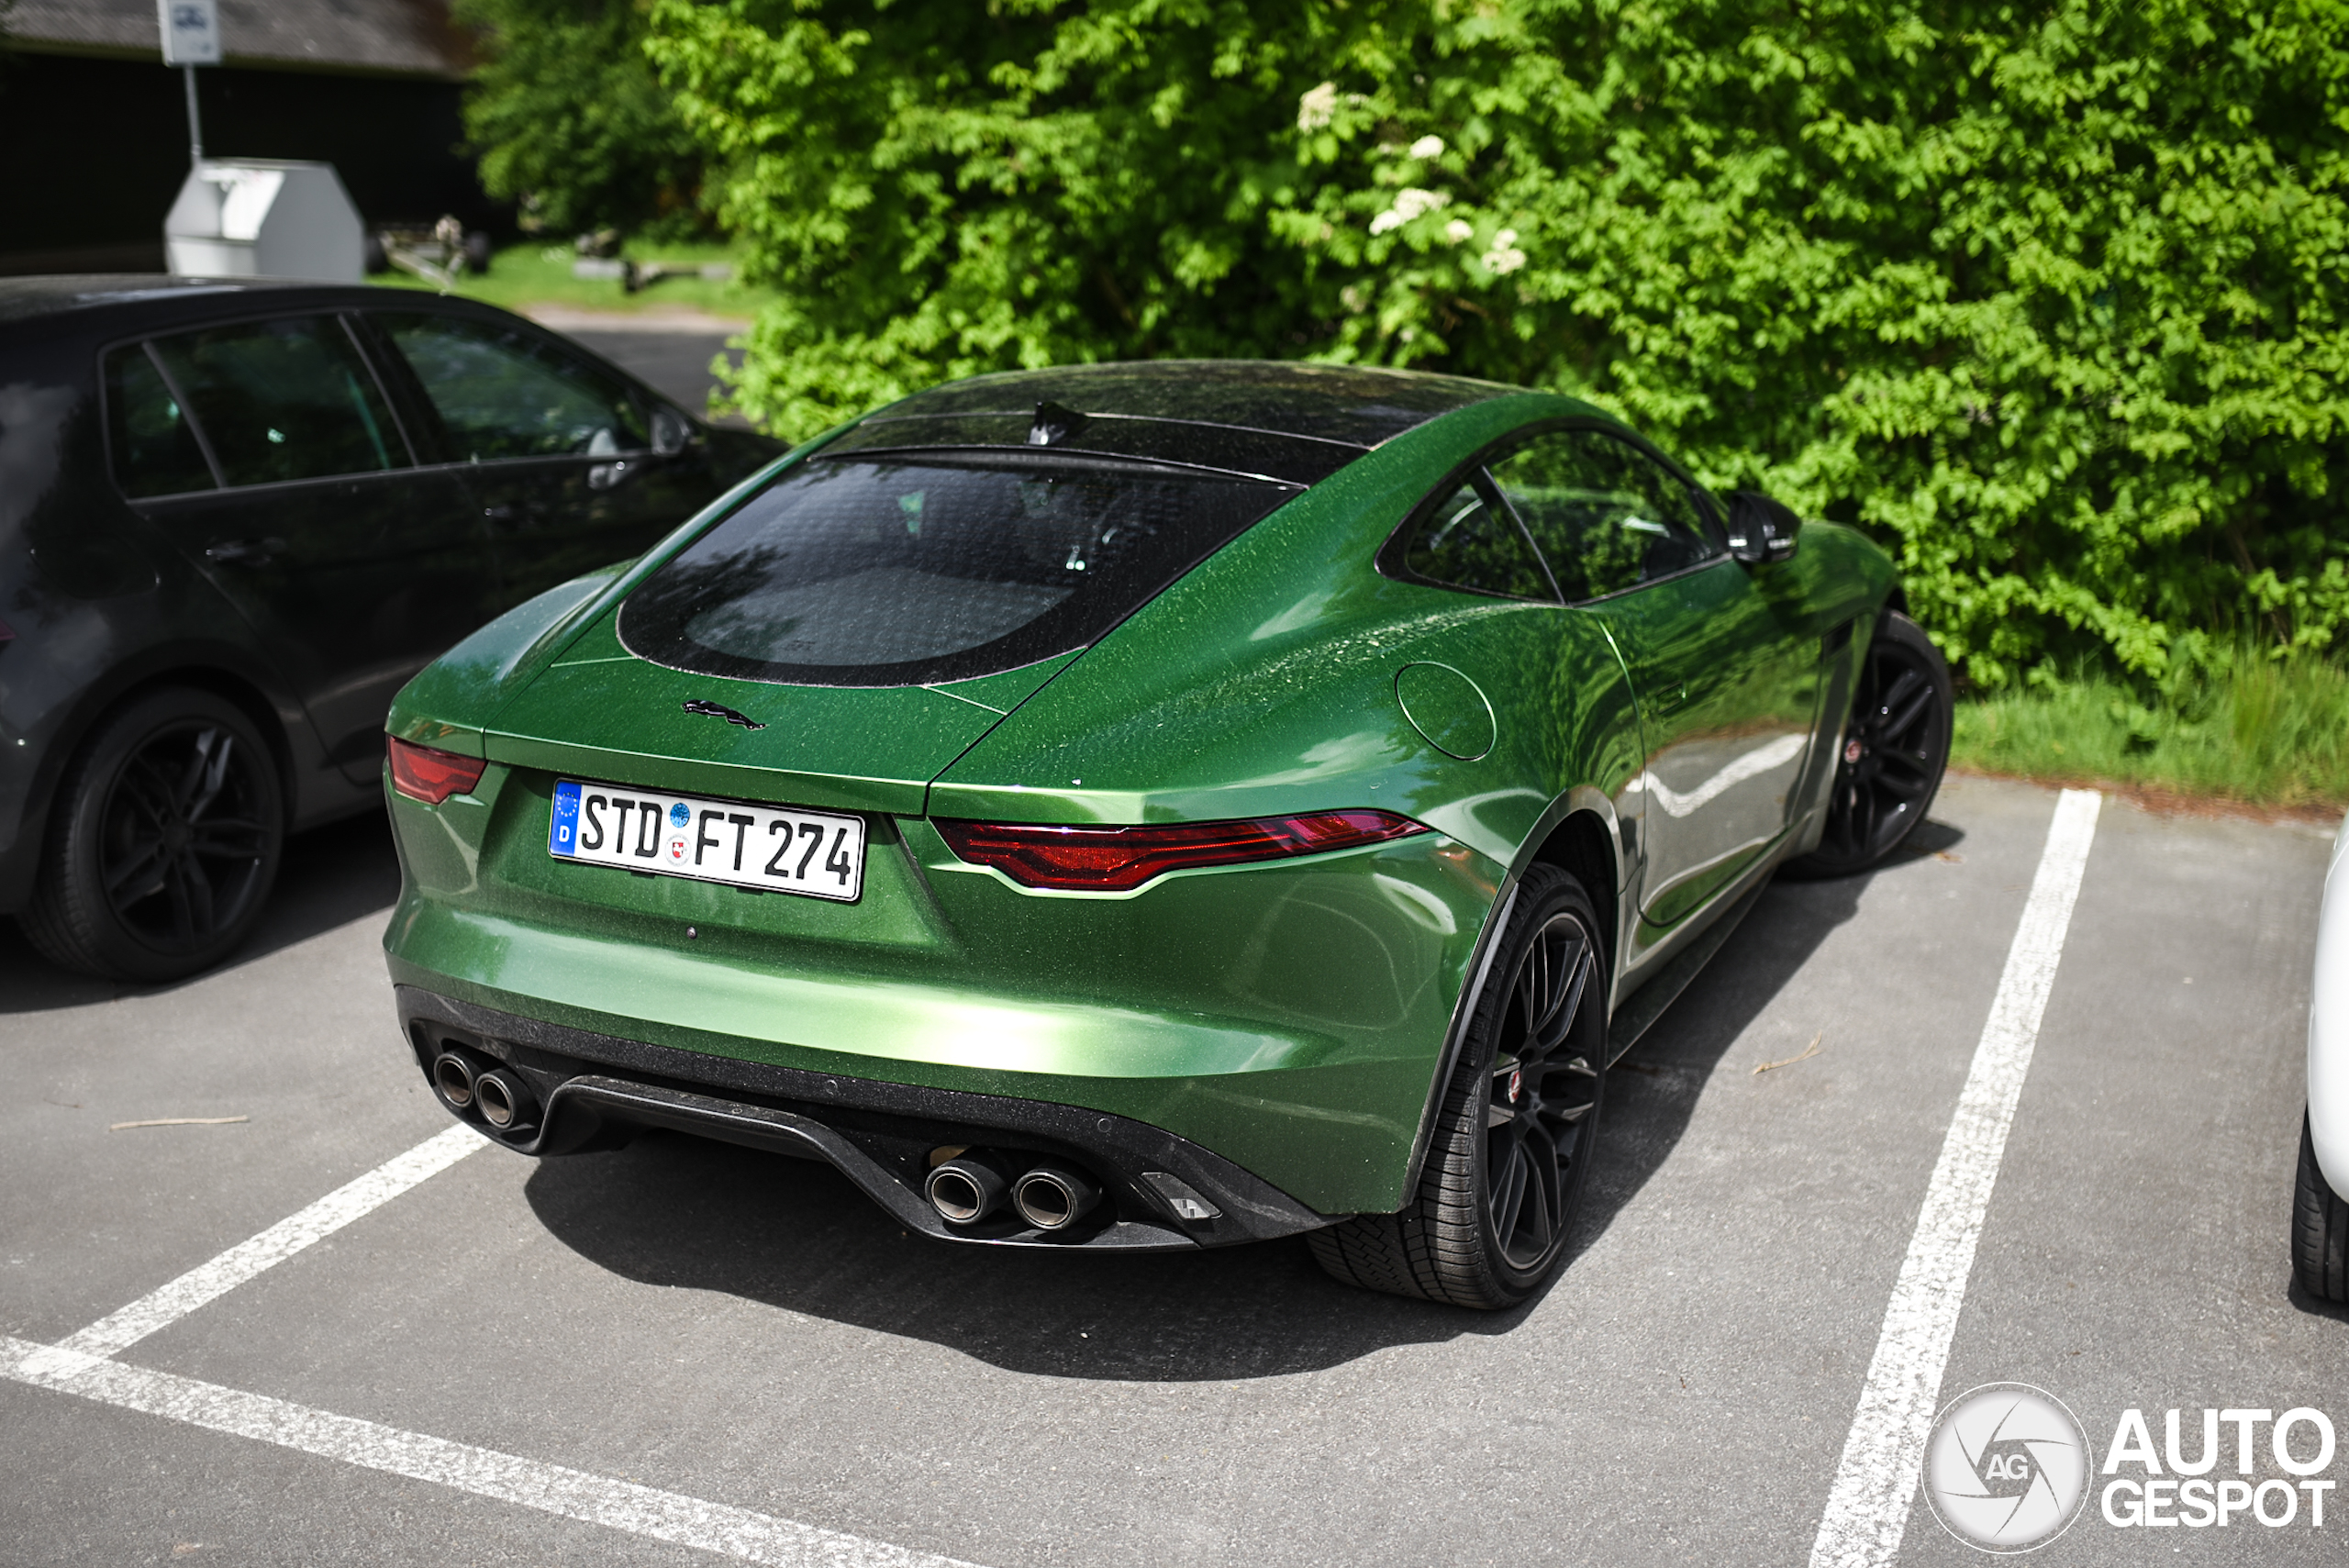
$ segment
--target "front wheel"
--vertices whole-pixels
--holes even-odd
[[[1398,1214],[1360,1216],[1308,1237],[1320,1267],[1346,1284],[1469,1307],[1498,1310],[1523,1302],[1555,1270],[1564,1253],[1598,1134],[1606,1070],[1606,966],[1595,907],[1577,880],[1554,867],[1537,865],[1528,872],[1439,1112],[1416,1193]]]
[[[1839,876],[1865,871],[1889,857],[1923,822],[1943,776],[1951,745],[1954,690],[1945,659],[1919,626],[1903,614],[1887,610],[1866,653],[1844,735],[1821,840],[1817,849],[1788,865],[1798,875]]]
[[[275,762],[253,723],[236,706],[207,691],[169,688],[136,699],[98,725],[61,783],[33,900],[19,920],[28,939],[45,956],[69,968],[120,980],[151,983],[181,978],[217,963],[242,943],[258,919],[276,873],[284,835],[284,812]]]

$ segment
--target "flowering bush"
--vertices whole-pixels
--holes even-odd
[[[2339,504],[2349,296],[2349,108],[2342,0],[2174,0],[1720,6],[1716,0],[1313,0],[1254,8],[1226,0],[997,0],[987,7],[786,0],[653,0],[648,50],[713,169],[718,206],[785,300],[760,320],[736,395],[754,417],[798,434],[925,384],[983,370],[1108,358],[1259,355],[1422,366],[1568,391],[1620,411],[1720,486],[1753,485],[1868,529],[1896,551],[1915,611],[1976,681],[1994,686],[2084,658],[2154,678],[2214,639],[2322,649],[2349,618]]]

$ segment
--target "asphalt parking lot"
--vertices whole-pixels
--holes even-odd
[[[1773,885],[1719,958],[1611,1076],[1601,1164],[1569,1268],[1525,1308],[1491,1317],[1351,1292],[1323,1279],[1297,1242],[1177,1257],[1067,1258],[941,1247],[905,1235],[828,1168],[669,1136],[544,1164],[448,1140],[311,1244],[250,1247],[198,1286],[172,1284],[448,1128],[397,1035],[376,941],[397,877],[384,829],[372,818],[297,840],[268,925],[241,962],[152,993],[62,978],[1,935],[0,1561],[27,1563],[697,1563],[727,1546],[755,1561],[875,1564],[1683,1562],[1809,1561],[1899,1275],[2051,833],[2053,791],[1962,778],[1949,783],[1915,854],[1861,880]],[[2349,1408],[2349,1318],[2294,1295],[2285,1250],[2313,931],[2330,834],[2307,826],[2158,817],[2103,802],[1948,1344],[1940,1397],[1995,1380],[2035,1384],[2076,1411],[2101,1462],[2122,1410],[2184,1408]],[[2338,1562],[2349,1501],[2311,1526],[2119,1529],[2091,1501],[2041,1562]],[[1898,1533],[1901,1562],[1977,1562],[1916,1501]],[[120,1308],[171,1285],[110,1361],[42,1350],[120,1340]],[[112,1123],[168,1118],[245,1119],[109,1131]]]
[[[720,389],[711,363],[721,353],[739,367],[743,354],[727,344],[748,326],[691,313],[653,312],[639,317],[540,306],[526,312],[543,324],[562,332],[636,375],[696,415],[706,414],[711,394]],[[749,428],[739,416],[728,416],[717,422]]]

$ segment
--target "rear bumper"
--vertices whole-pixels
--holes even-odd
[[[405,984],[394,988],[402,1028],[423,1070],[452,1044],[496,1059],[523,1076],[540,1110],[505,1135],[476,1122],[482,1131],[522,1153],[548,1156],[609,1146],[639,1129],[669,1129],[831,1163],[907,1229],[943,1240],[996,1245],[1135,1251],[1177,1251],[1277,1238],[1319,1228],[1345,1216],[1322,1215],[1222,1157],[1151,1124],[1071,1106],[804,1071],[632,1040],[509,1014]],[[1099,1180],[1107,1197],[1099,1222],[1066,1237],[1048,1237],[1008,1222],[974,1233],[946,1225],[920,1192],[932,1149],[978,1147],[1076,1162]]]

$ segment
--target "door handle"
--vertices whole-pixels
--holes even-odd
[[[484,507],[484,516],[490,520],[502,522],[513,520],[517,514],[517,509],[508,504]]]
[[[275,539],[231,539],[208,546],[204,552],[206,559],[217,564],[257,567],[268,564],[273,557],[275,549],[282,548],[283,541]]]

